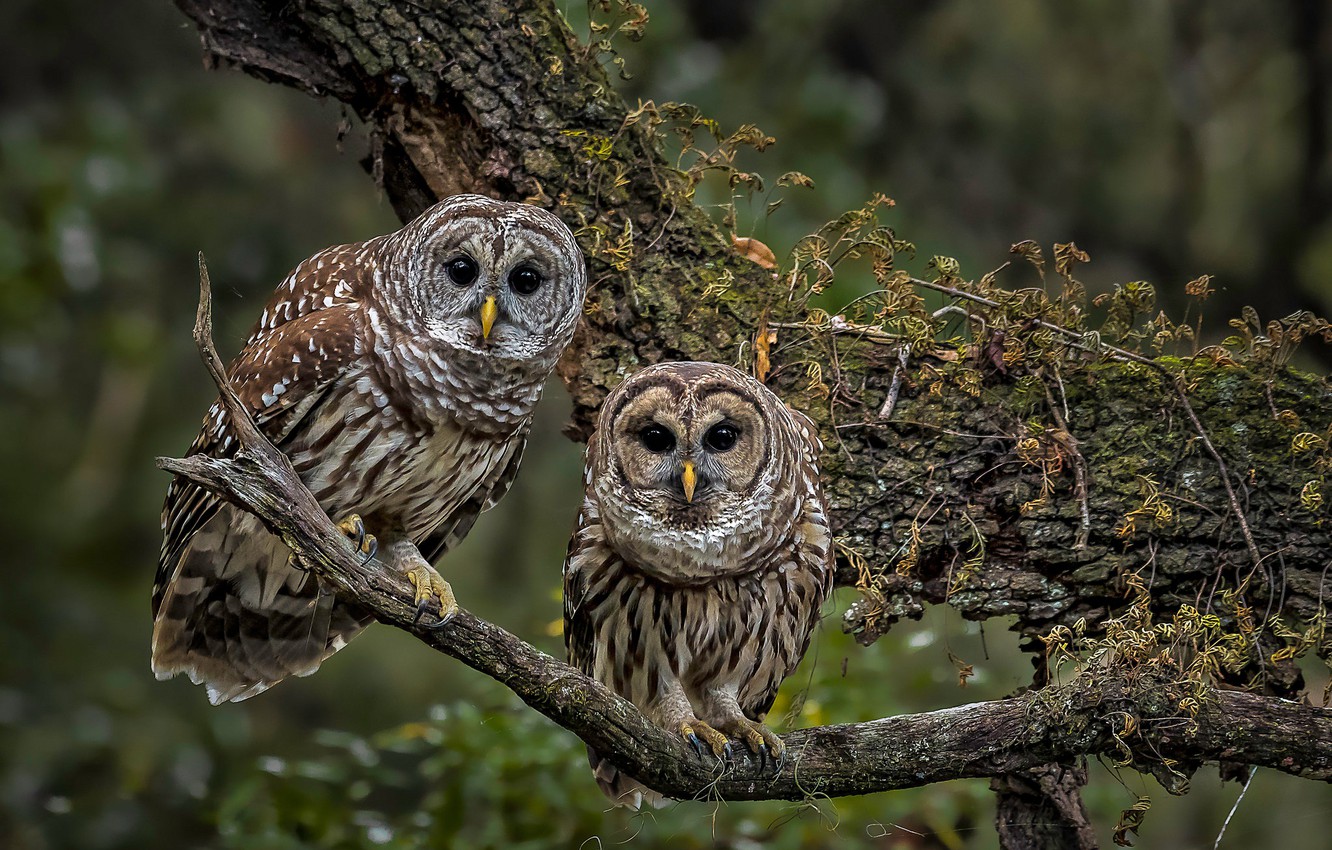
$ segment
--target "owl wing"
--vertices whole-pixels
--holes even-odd
[[[587,462],[584,475],[585,499],[578,516],[575,530],[571,537],[563,569],[563,629],[568,663],[587,675],[591,675],[594,663],[595,627],[590,613],[585,610],[582,604],[588,592],[589,576],[588,565],[594,561],[603,561],[608,552],[593,539],[590,527],[598,513],[592,491],[592,459],[596,457],[596,442],[599,434],[594,433],[589,440],[586,452]]]
[[[592,554],[581,534],[575,533],[564,568],[563,585],[564,638],[568,662],[586,675],[591,675],[595,661],[595,624],[592,617],[582,604],[589,588],[587,572],[579,568],[579,562],[582,558]]]
[[[275,293],[250,338],[228,370],[233,387],[261,431],[279,447],[359,355],[359,304],[354,300],[346,266],[337,259],[345,248],[326,251],[302,263]],[[162,514],[164,538],[152,595],[154,618],[190,538],[217,513],[222,501],[215,495],[185,479],[175,477],[169,487]],[[225,408],[219,400],[210,407],[201,431],[186,454],[225,457],[234,456],[237,446]]]
[[[818,458],[824,447],[815,423],[804,413],[786,406],[800,441],[802,474],[809,487],[800,524],[804,531],[802,544],[796,548],[795,555],[800,568],[791,575],[798,591],[782,600],[785,607],[777,621],[792,624],[795,650],[787,659],[787,663],[768,677],[766,685],[742,702],[742,709],[750,719],[762,720],[771,709],[782,682],[793,673],[806,653],[819,620],[822,606],[832,590],[835,577],[831,531],[828,524],[826,500],[819,485]]]
[[[469,499],[464,502],[430,535],[418,545],[421,553],[429,562],[434,563],[467,535],[481,513],[493,508],[509,490],[515,478],[525,451],[529,429],[525,428],[512,437],[505,447],[505,453],[500,457],[495,465],[493,474],[480,484]]]

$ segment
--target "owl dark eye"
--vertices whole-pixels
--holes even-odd
[[[657,424],[652,424],[643,428],[639,433],[640,441],[647,450],[654,453],[664,453],[675,447],[676,443],[674,435],[666,428]]]
[[[539,272],[529,266],[521,266],[511,271],[508,280],[510,287],[516,292],[522,295],[529,295],[537,291],[543,281]]]
[[[446,266],[446,272],[453,283],[459,286],[468,286],[477,278],[479,271],[476,262],[469,257],[461,256],[448,262]]]
[[[719,423],[708,430],[704,437],[704,445],[710,450],[716,452],[725,452],[733,448],[739,438],[740,432],[736,426],[728,423]]]

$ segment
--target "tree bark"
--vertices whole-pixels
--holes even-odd
[[[1002,850],[1097,850],[1097,841],[1081,799],[1080,790],[1087,780],[1085,763],[1076,767],[1057,764],[1049,764],[995,778],[990,785],[997,792],[996,827]]]
[[[593,280],[583,327],[559,369],[575,403],[570,435],[585,438],[607,388],[638,367],[667,359],[707,359],[752,366],[761,351],[771,358],[768,383],[820,424],[828,447],[822,462],[841,554],[839,579],[863,593],[843,625],[866,643],[927,605],[947,602],[974,620],[1009,614],[1032,640],[1060,625],[1094,636],[1134,587],[1146,587],[1154,614],[1165,620],[1186,605],[1219,617],[1219,631],[1240,642],[1242,659],[1212,673],[1284,697],[1302,686],[1290,655],[1311,649],[1327,657],[1324,598],[1332,536],[1324,501],[1332,391],[1325,380],[1286,368],[1284,352],[1268,356],[1262,326],[1251,357],[1156,358],[1109,345],[1045,300],[964,281],[943,264],[935,281],[894,278],[894,298],[938,297],[971,330],[968,346],[937,346],[938,327],[911,335],[888,307],[870,322],[811,313],[790,268],[778,275],[746,257],[692,199],[691,178],[667,162],[654,108],[629,110],[614,91],[596,49],[580,44],[549,0],[442,2],[176,0],[200,28],[207,61],[342,101],[369,125],[375,144],[369,167],[404,221],[443,195],[469,190],[550,207],[575,229]],[[1123,753],[1117,740],[1141,735],[1142,750],[1190,764],[1220,759],[1331,779],[1332,721],[1325,710],[1228,690],[1210,691],[1186,734],[1162,719],[1178,714],[1148,677],[1090,675],[1011,700],[860,725],[794,732],[787,739],[801,766],[761,780],[746,767],[721,777],[615,697],[500,630],[464,614],[447,630],[417,635],[497,679],[648,784],[678,797],[707,793],[733,799],[859,793],[970,776],[1015,775],[1090,753]],[[279,511],[292,483],[271,479],[265,454],[253,463],[189,459],[163,465],[225,493],[279,529],[347,594],[403,628],[411,613],[395,581],[358,569],[317,510]],[[1106,705],[1121,705],[1137,731],[1107,719]],[[723,165],[733,140],[724,142],[710,164]],[[761,132],[742,139],[762,148]]]

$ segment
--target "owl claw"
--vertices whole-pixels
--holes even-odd
[[[438,601],[439,615],[439,622],[421,627],[430,630],[436,630],[442,628],[452,619],[459,609],[451,587],[430,565],[423,563],[407,571],[407,577],[416,589],[415,595],[416,611],[412,622],[413,626],[417,626],[422,617],[430,610],[433,602]]]
[[[714,757],[718,759],[729,758],[730,750],[730,744],[726,736],[702,721],[694,720],[682,723],[680,729],[681,736],[692,745],[696,752],[701,756],[710,751]]]
[[[762,724],[745,719],[734,722],[732,730],[739,739],[743,741],[755,757],[760,773],[765,772],[771,767],[774,773],[779,773],[786,764],[787,755],[785,746],[780,738]]]
[[[415,628],[430,606],[431,599],[428,597],[418,601],[415,613],[413,617],[412,624]]]
[[[361,517],[353,512],[338,523],[339,530],[351,540],[355,549],[363,555],[362,564],[368,563],[378,551],[378,541],[375,536],[368,533]]]

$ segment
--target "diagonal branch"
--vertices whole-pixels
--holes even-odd
[[[257,429],[229,382],[212,341],[210,287],[201,256],[201,292],[194,337],[230,417],[239,448],[232,459],[195,455],[182,459],[158,458],[158,467],[186,477],[253,514],[311,564],[341,597],[370,609],[380,621],[415,634],[421,641],[506,685],[531,706],[653,788],[677,798],[802,799],[814,795],[842,796],[919,786],[952,779],[998,776],[1089,754],[1122,755],[1126,744],[1145,758],[1172,758],[1185,765],[1221,760],[1268,767],[1309,778],[1332,781],[1332,711],[1241,692],[1215,691],[1198,714],[1196,725],[1185,724],[1158,682],[1129,684],[1133,677],[1086,677],[1016,698],[854,724],[799,730],[784,737],[793,758],[777,774],[764,773],[748,758],[726,765],[696,755],[682,741],[652,724],[627,701],[501,628],[462,610],[443,630],[414,629],[412,592],[406,579],[365,563],[316,503],[283,454]],[[1126,740],[1121,736],[1124,716],[1136,717],[1138,732]]]

